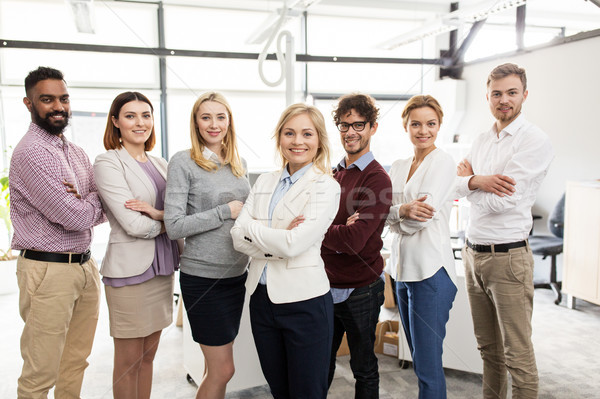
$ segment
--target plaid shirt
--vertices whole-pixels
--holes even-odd
[[[90,246],[92,238],[92,227],[106,221],[95,183],[92,165],[82,149],[62,137],[50,134],[32,122],[28,131],[16,147],[12,155],[9,176],[11,218],[14,228],[12,249],[33,249],[50,252],[68,252],[81,253],[86,251]],[[75,195],[66,191],[65,180],[76,187],[82,199],[77,199]]]

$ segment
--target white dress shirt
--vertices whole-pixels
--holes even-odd
[[[554,156],[554,152],[549,137],[540,129],[526,120],[522,113],[498,134],[495,125],[487,132],[477,137],[473,143],[470,154],[467,158],[472,167],[474,175],[488,175],[501,174],[511,177],[516,181],[515,192],[511,195],[500,196],[480,190],[470,190],[467,185],[472,176],[458,177],[457,192],[460,197],[466,195],[471,205],[466,237],[473,243],[486,245],[516,242],[527,239],[533,223],[531,210],[536,198],[536,194]]]
[[[407,282],[421,281],[433,276],[441,267],[445,267],[450,278],[454,281],[456,276],[453,253],[451,248],[449,226],[449,218],[454,196],[454,186],[456,165],[451,156],[437,147],[435,150],[428,154],[408,181],[407,180],[413,158],[398,160],[393,163],[389,173],[393,188],[392,204],[387,221],[391,231],[394,235],[390,259],[392,263],[392,270],[396,269],[396,280]],[[423,222],[410,219],[399,219],[399,209],[401,205],[412,201],[427,194],[426,203],[434,207],[435,211],[433,218]]]

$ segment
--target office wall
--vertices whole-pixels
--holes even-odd
[[[555,158],[539,191],[534,212],[544,216],[543,223],[536,223],[536,232],[546,232],[546,217],[565,190],[566,181],[573,180],[600,179],[600,37],[597,37],[539,50],[505,59],[500,59],[474,64],[465,68],[463,76],[467,83],[466,113],[459,128],[462,141],[472,141],[473,137],[490,127],[493,122],[485,97],[487,76],[493,67],[504,62],[513,62],[527,69],[529,95],[523,107],[523,111],[526,118],[540,127],[550,136],[555,152]]]

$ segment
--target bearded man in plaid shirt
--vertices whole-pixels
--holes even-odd
[[[62,73],[56,69],[40,67],[28,74],[25,80],[26,97],[22,100],[31,114],[31,123],[27,132],[13,151],[9,175],[11,202],[11,217],[14,228],[12,248],[21,250],[17,263],[17,275],[20,292],[19,309],[25,324],[21,339],[21,352],[24,363],[18,383],[18,399],[47,398],[48,391],[55,385],[55,398],[79,398],[85,369],[88,364],[86,360],[91,351],[99,310],[100,279],[96,263],[89,253],[93,227],[105,221],[105,217],[95,184],[92,165],[83,150],[66,139],[63,134],[71,115],[68,92]]]

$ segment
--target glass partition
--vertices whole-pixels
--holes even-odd
[[[1,0],[0,5],[0,36],[4,39],[50,42],[96,44],[143,47],[157,47],[157,6],[150,4],[142,4],[108,1],[99,1],[93,2],[88,14],[84,11],[80,18],[88,16],[92,22],[95,33],[81,33],[77,30],[74,13],[66,0]]]

